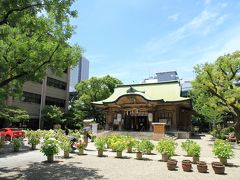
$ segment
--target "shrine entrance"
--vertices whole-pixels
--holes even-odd
[[[124,119],[124,129],[130,131],[149,131],[149,125],[148,116],[136,116],[126,115]]]

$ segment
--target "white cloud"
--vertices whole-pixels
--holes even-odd
[[[179,19],[179,15],[181,14],[178,13],[168,16],[168,19],[175,22],[176,21]]]
[[[218,57],[223,55],[226,54],[231,53],[237,50],[240,50],[240,35],[233,33],[232,37],[223,37],[223,39],[226,39],[225,42],[220,42],[216,41],[215,43],[217,44],[221,44],[220,46],[216,46],[215,48],[210,50],[203,53],[202,57],[199,58],[196,63],[200,63],[211,62],[215,61]],[[238,28],[239,29],[240,31],[240,28]]]
[[[227,15],[221,15],[220,13],[216,12],[212,12],[207,10],[203,10],[200,14],[193,18],[192,20],[185,24],[174,32],[170,34],[170,37],[172,37],[172,40],[176,41],[180,40],[197,33],[198,34],[206,35],[210,33],[215,30],[217,26],[221,25],[227,18]]]
[[[209,5],[210,4],[212,0],[203,0],[203,1],[205,5]]]
[[[144,54],[160,55],[166,52],[170,49],[171,49],[173,45],[178,43],[179,41],[192,36],[204,36],[208,35],[213,32],[219,26],[223,23],[225,22],[229,15],[223,14],[220,11],[218,7],[217,9],[219,10],[204,10],[190,20],[174,31],[168,34],[164,37],[152,39],[145,43],[145,45],[140,49],[137,50],[140,52],[144,52]]]

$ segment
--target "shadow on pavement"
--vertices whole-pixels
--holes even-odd
[[[32,179],[36,180],[45,179],[97,179],[105,179],[103,176],[98,174],[98,170],[96,169],[91,168],[77,167],[73,165],[75,164],[61,164],[57,162],[51,163],[43,162],[41,163],[36,163],[30,164],[28,168],[23,169],[17,168],[11,168],[3,167],[5,168],[0,168],[0,179]]]
[[[24,145],[23,148],[22,146],[18,152],[13,152],[13,149],[10,144],[6,144],[8,145],[4,145],[0,150],[0,158],[5,157],[17,156],[17,155],[30,152],[33,151],[30,146]],[[37,149],[38,150],[33,150],[35,151],[39,150]]]

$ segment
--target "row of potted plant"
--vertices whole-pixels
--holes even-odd
[[[224,174],[225,170],[225,166],[227,163],[227,158],[229,158],[233,156],[233,151],[231,146],[228,142],[224,140],[219,139],[214,142],[213,146],[213,150],[212,150],[215,156],[217,156],[220,160],[220,162],[212,162],[211,164],[213,169],[216,174]],[[207,166],[206,162],[200,161],[199,162],[200,151],[201,149],[199,145],[195,142],[191,140],[187,140],[181,144],[182,149],[186,152],[188,156],[192,156],[193,157],[193,161],[187,160],[183,160],[182,163],[182,167],[184,171],[191,171],[192,167],[192,163],[196,164],[197,162],[197,168],[199,172],[203,173],[207,172]],[[168,169],[173,171],[176,167],[177,161],[175,160],[169,160],[167,164]]]
[[[148,140],[144,140],[140,143],[132,137],[130,136],[118,136],[114,135],[112,136],[101,138],[97,138],[96,146],[99,146],[98,141],[102,142],[101,143],[101,148],[102,150],[106,143],[107,144],[107,148],[111,148],[113,152],[114,151],[122,151],[127,148],[127,152],[131,153],[133,148],[138,149],[137,151],[140,151],[146,153],[144,154],[149,154],[154,149],[154,145]],[[224,164],[228,163],[227,162],[226,159],[232,157],[233,155],[233,151],[230,144],[227,142],[223,140],[216,140],[213,146],[213,151],[214,155],[220,158],[220,162]],[[156,146],[156,150],[160,153],[162,154],[162,160],[166,162],[169,158],[173,156],[177,145],[173,139],[172,139],[165,138],[160,140]],[[186,155],[193,157],[193,163],[196,164],[199,160],[201,148],[197,143],[192,140],[187,140],[181,144],[182,149],[188,154]]]
[[[103,137],[99,137],[95,140],[95,144],[96,148],[98,151],[98,156],[102,156],[103,154],[103,150],[106,148],[104,147],[112,149],[113,152],[116,152],[116,157],[120,158],[121,156],[122,158],[122,151],[126,149],[128,153],[136,152],[136,159],[142,159],[142,155],[145,154],[151,154],[151,152],[154,148],[155,147],[153,143],[150,141],[145,139],[143,140],[137,140],[130,136],[126,136],[112,135],[114,136]],[[157,148],[158,151],[161,152],[160,147],[162,145],[158,145]],[[173,140],[170,142],[174,142]],[[159,144],[161,143],[160,141]]]

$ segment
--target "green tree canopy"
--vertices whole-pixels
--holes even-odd
[[[25,81],[32,80],[42,80],[48,70],[50,70],[57,75],[61,75],[66,68],[77,63],[81,55],[81,48],[77,45],[70,46],[69,41],[74,31],[74,27],[70,23],[70,17],[76,17],[77,13],[75,10],[71,10],[71,6],[74,2],[74,0],[11,0],[1,0],[0,3],[0,98],[5,99],[8,97],[7,96],[21,93],[22,86]]]
[[[73,106],[74,110],[74,113],[82,120],[86,118],[92,118],[96,120],[99,123],[103,125],[105,122],[103,112],[95,107],[91,102],[103,100],[107,98],[113,93],[114,89],[117,84],[121,84],[123,83],[119,80],[108,75],[100,78],[94,77],[88,80],[82,81],[76,85],[76,89],[78,94],[78,99],[74,102]]]
[[[61,124],[65,122],[65,118],[64,120],[63,115],[64,114],[61,110],[61,108],[55,105],[51,105],[49,106],[45,106],[45,108],[43,110],[42,115],[42,119],[44,122],[44,126],[48,128],[53,128],[53,125],[56,124]]]
[[[230,113],[234,116],[235,122],[234,126],[236,135],[239,140],[240,138],[240,88],[239,84],[240,80],[240,51],[236,51],[236,52],[219,57],[214,63],[207,63],[195,66],[196,79],[192,83],[193,88],[192,90],[192,94],[194,102],[194,107],[196,111],[205,116],[214,118],[218,118],[226,113]]]
[[[8,121],[8,122],[12,123],[25,122],[29,120],[29,116],[27,112],[27,111],[24,110],[20,108],[16,107],[10,107],[6,106],[6,107],[0,109],[0,120]]]

